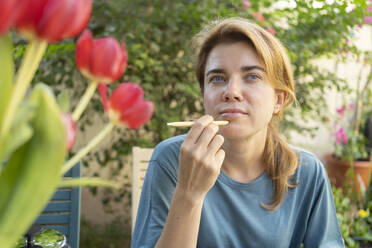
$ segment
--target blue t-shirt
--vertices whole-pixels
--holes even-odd
[[[234,247],[281,248],[299,248],[302,242],[305,248],[329,247],[333,248],[344,247],[344,241],[340,232],[335,210],[331,187],[325,170],[321,162],[312,153],[293,147],[299,158],[299,165],[290,183],[300,183],[297,187],[289,190],[278,209],[272,212],[261,207],[259,203],[269,204],[273,196],[272,179],[264,172],[260,177],[248,183],[242,183],[229,178],[222,170],[215,184],[207,194],[204,201],[201,216],[197,247],[226,248]],[[131,247],[135,248],[144,247],[154,247],[164,227],[175,187],[177,183],[178,163],[180,147],[186,135],[180,135],[166,140],[157,145],[150,160],[141,195]]]

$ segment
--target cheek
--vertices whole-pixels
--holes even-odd
[[[251,94],[245,99],[249,99],[250,103],[258,113],[267,115],[271,115],[273,111],[275,103],[275,97],[273,92],[269,91],[256,91],[253,93],[252,91]]]
[[[203,102],[206,113],[211,113],[213,111],[213,107],[216,106],[216,98],[210,94],[204,94],[203,98]]]

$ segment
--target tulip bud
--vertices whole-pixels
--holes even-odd
[[[22,0],[18,5],[20,12],[16,22],[16,26],[19,31],[24,34],[28,38],[33,40],[36,36],[40,39],[49,41],[50,42],[54,42],[73,37],[80,33],[85,27],[88,24],[92,8],[92,0],[40,0],[36,1],[32,0]]]
[[[120,44],[112,37],[108,37],[94,40],[90,31],[89,30],[85,30],[79,39],[76,46],[76,65],[84,76],[92,80],[102,83],[110,83],[118,80],[124,72],[127,66],[128,56],[124,43]]]
[[[142,89],[138,84],[132,83],[123,83],[118,86],[113,92],[109,100],[109,108],[117,111],[121,113],[129,109],[133,106],[143,101],[143,93]]]
[[[125,123],[126,123],[128,127],[132,129],[136,129],[149,120],[152,116],[154,109],[154,104],[150,101],[141,101],[141,102],[133,106],[129,109],[121,114],[120,120]]]
[[[20,1],[21,0],[1,0],[0,3],[0,36],[4,33],[12,26],[14,22],[18,12],[18,8],[17,8]]]
[[[154,104],[149,101],[143,101],[143,93],[142,89],[138,84],[132,83],[123,83],[116,88],[109,99],[107,101],[107,86],[101,83],[98,87],[103,105],[106,111],[107,110],[111,121],[116,124],[123,125],[132,129],[138,128],[150,119],[153,113],[154,109]]]
[[[70,115],[66,113],[63,113],[62,115],[62,119],[65,127],[66,141],[66,149],[69,150],[73,147],[75,141],[77,128],[76,129],[76,124],[72,119]]]

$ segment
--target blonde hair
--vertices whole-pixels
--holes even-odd
[[[296,153],[292,150],[278,132],[278,124],[286,107],[296,100],[294,90],[293,73],[291,69],[291,65],[285,49],[278,39],[259,26],[245,19],[235,17],[212,22],[204,27],[193,39],[193,44],[197,52],[196,65],[196,75],[202,92],[204,95],[204,78],[206,62],[210,51],[217,45],[221,43],[246,42],[252,46],[263,63],[269,80],[274,89],[286,92],[287,97],[283,106],[277,114],[274,114],[268,126],[266,141],[263,155],[264,159],[266,173],[272,178],[274,194],[271,204],[267,205],[261,202],[261,206],[269,210],[274,210],[278,208],[289,188],[295,188],[297,185],[289,183],[290,176],[294,173],[298,165],[298,161]]]

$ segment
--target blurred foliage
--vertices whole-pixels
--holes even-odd
[[[361,201],[356,200],[352,192],[351,187],[339,188],[332,187],[333,194],[335,205],[337,217],[340,228],[341,233],[345,241],[345,246],[351,248],[355,248],[359,247],[364,248],[368,248],[372,246],[372,180],[369,186],[364,197]],[[363,214],[362,216],[361,211]]]
[[[282,123],[281,129],[286,136],[293,130],[304,135],[314,133],[317,127],[306,124],[310,121],[323,121],[328,119],[325,90],[333,88],[349,94],[350,90],[345,81],[337,77],[333,72],[322,69],[312,62],[323,57],[337,57],[342,51],[357,59],[362,53],[348,41],[353,39],[354,32],[363,22],[363,17],[366,13],[366,2],[359,0],[335,1],[331,4],[325,4],[326,1],[292,1],[296,6],[277,8],[273,0],[251,0],[252,6],[248,7],[240,0],[225,1],[219,0],[176,0],[95,0],[92,17],[89,26],[96,38],[110,35],[126,42],[129,55],[129,66],[120,82],[129,81],[140,83],[145,92],[145,98],[154,102],[156,107],[152,120],[139,130],[116,130],[114,142],[112,146],[88,156],[85,162],[86,167],[94,159],[104,166],[108,163],[113,167],[112,174],[117,175],[124,165],[129,166],[124,157],[130,154],[132,146],[153,147],[163,139],[186,132],[186,130],[167,127],[165,123],[170,121],[187,120],[199,117],[203,112],[202,100],[198,84],[194,75],[193,52],[190,48],[190,38],[207,22],[215,18],[238,16],[251,19],[265,28],[273,28],[277,36],[287,48],[292,61],[296,83],[296,94],[300,105],[289,108]],[[72,99],[71,106],[82,95],[87,83],[74,67],[74,41],[70,40],[63,43],[49,46],[46,57],[43,61],[35,81],[41,81],[53,86],[57,92],[63,89],[67,89]],[[96,94],[83,116],[80,129],[85,130],[86,126],[93,124],[92,113],[104,111]],[[130,196],[130,184],[126,183],[119,194],[105,192],[104,202],[119,201],[124,197]],[[262,13],[266,20],[260,22],[254,19],[254,13]],[[22,56],[23,47],[20,41],[16,49],[16,56]],[[355,9],[348,12],[350,6]],[[303,124],[298,123],[299,118]]]
[[[81,230],[79,247],[84,248],[119,248],[130,247],[131,231],[125,223],[125,221],[121,218],[116,218],[112,221],[105,224],[95,224],[82,217],[81,224]]]

